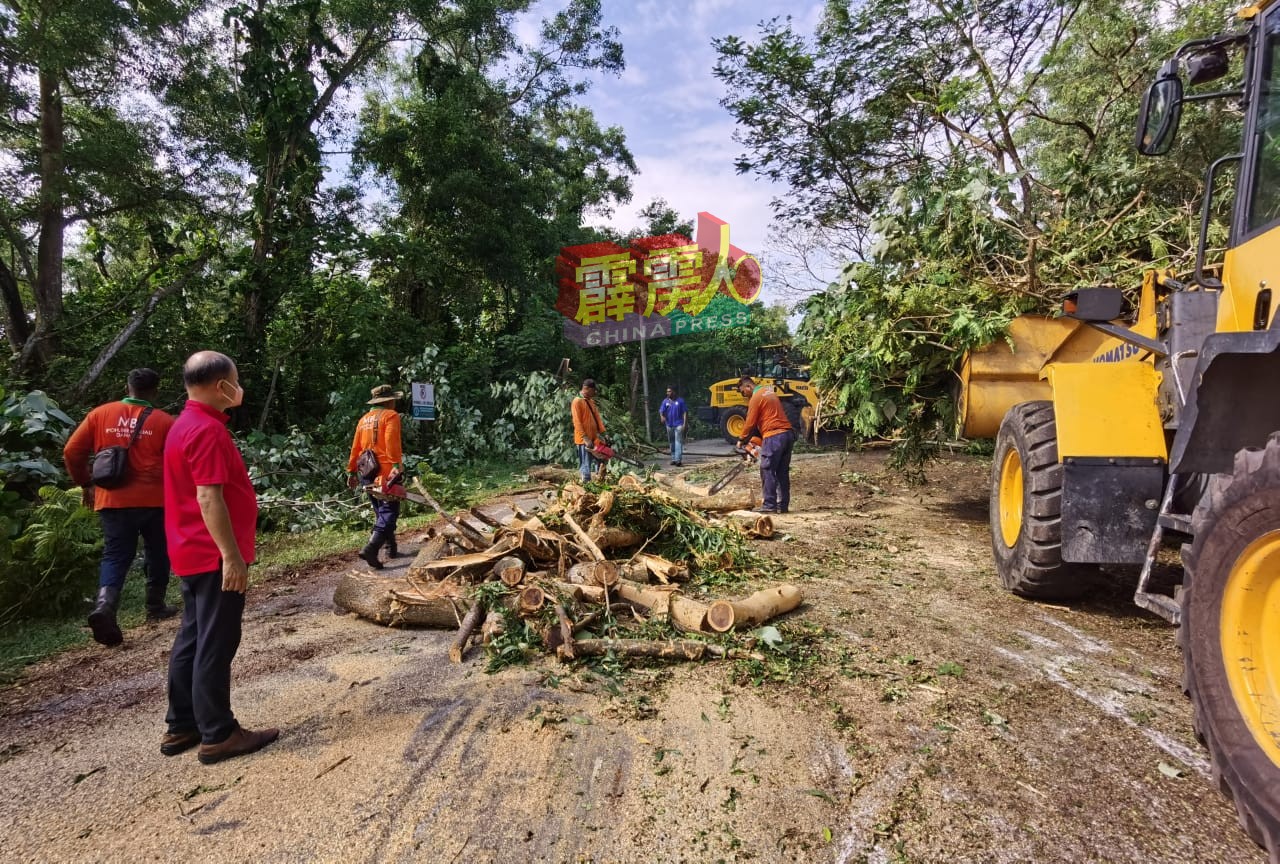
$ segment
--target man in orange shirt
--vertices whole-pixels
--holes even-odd
[[[740,393],[748,400],[748,412],[740,441],[744,446],[755,430],[761,437],[760,471],[763,488],[763,505],[755,510],[762,513],[788,513],[790,494],[789,466],[796,436],[779,398],[770,386],[757,385],[751,376],[741,376],[739,384]]]
[[[595,402],[596,382],[589,378],[583,381],[579,396],[573,399],[571,406],[575,445],[578,449],[580,478],[584,484],[589,481],[595,460],[591,453],[598,443],[607,443],[603,436],[605,425]]]
[[[391,386],[383,384],[372,389],[368,404],[374,406],[358,420],[347,466],[349,488],[355,489],[357,485],[385,490],[399,482],[403,475],[400,417],[396,409],[396,401],[405,395],[400,391],[393,391]],[[390,558],[399,557],[395,533],[401,501],[376,498],[371,493],[370,497],[375,514],[375,524],[369,541],[357,555],[373,569],[383,568],[377,554],[385,543]],[[359,478],[356,473],[360,454],[367,449],[373,451],[378,461],[378,475],[372,479]]]
[[[163,448],[174,418],[153,406],[158,391],[159,374],[145,367],[129,372],[126,398],[94,408],[69,438],[64,448],[64,464],[73,481],[85,489],[85,501],[96,509],[103,529],[104,544],[97,601],[87,620],[96,642],[112,647],[124,641],[117,619],[121,591],[137,551],[138,540],[141,536],[145,549],[146,611],[148,621],[172,617],[178,610],[164,603],[170,569],[164,526],[163,505]],[[123,484],[111,489],[93,488],[90,463],[93,454],[110,446],[128,447],[126,472]],[[140,424],[136,440],[133,434]]]

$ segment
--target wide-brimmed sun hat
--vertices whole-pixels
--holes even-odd
[[[371,389],[371,398],[367,404],[374,405],[389,402],[393,402],[403,397],[404,393],[401,391],[394,391],[390,385],[382,384]]]

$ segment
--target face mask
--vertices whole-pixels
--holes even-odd
[[[244,395],[244,388],[237,384],[231,384],[232,390],[230,396],[222,387],[223,383],[230,384],[225,379],[219,382],[219,392],[230,400],[229,409],[238,407],[242,404]]]

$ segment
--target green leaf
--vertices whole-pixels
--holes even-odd
[[[753,633],[754,637],[765,645],[770,648],[776,648],[782,644],[784,640],[779,630],[775,626],[767,625],[760,628]]]

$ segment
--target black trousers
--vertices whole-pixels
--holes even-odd
[[[220,570],[213,572],[179,578],[184,605],[182,620],[170,655],[168,696],[169,706],[166,721],[170,732],[180,733],[198,729],[204,744],[217,744],[227,739],[239,727],[230,705],[231,666],[241,640],[241,626],[245,600],[244,593],[222,591],[222,574]]]

